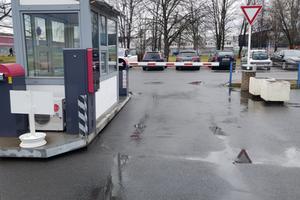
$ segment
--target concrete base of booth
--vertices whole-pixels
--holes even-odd
[[[19,147],[20,141],[17,137],[0,137],[0,157],[9,157],[14,158],[12,157],[27,158],[48,158],[79,149],[85,147],[92,142],[95,137],[100,133],[105,126],[111,122],[111,121],[127,103],[130,100],[131,96],[127,97],[121,98],[120,99],[119,103],[97,120],[97,128],[96,133],[89,135],[87,139],[79,135],[72,135],[60,132],[55,132],[47,133],[46,139],[47,143],[45,146],[31,149],[21,148]]]

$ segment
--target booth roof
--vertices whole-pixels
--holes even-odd
[[[116,15],[121,16],[122,14],[122,12],[117,9],[113,6],[104,0],[91,0],[91,4],[93,5],[94,4],[95,6],[99,6],[103,8],[104,6],[104,8],[109,10],[115,14]]]

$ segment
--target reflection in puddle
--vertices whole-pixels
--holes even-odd
[[[287,105],[289,107],[296,108],[300,108],[300,103],[288,103],[284,104]]]
[[[201,81],[192,81],[194,82],[190,82],[189,84],[194,85],[199,85],[203,82]]]
[[[145,130],[146,128],[146,124],[145,126],[146,121],[149,117],[148,113],[147,115],[146,113],[143,118],[142,117],[139,123],[134,125],[135,130],[133,132],[130,137],[135,140],[139,140],[142,139],[142,134]]]
[[[159,81],[153,81],[151,82],[144,82],[144,84],[157,85],[163,84],[163,82]]]
[[[216,126],[212,126],[208,128],[213,132],[214,135],[221,136],[226,136],[226,134],[220,127]]]
[[[118,153],[118,154],[114,159],[114,165],[112,169],[111,177],[112,183],[112,188],[111,195],[112,199],[116,199],[118,197],[122,196],[122,193],[124,190],[123,180],[125,176],[124,171],[125,166],[127,165],[129,160],[129,156],[127,155],[122,154]]]

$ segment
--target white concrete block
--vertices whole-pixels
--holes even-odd
[[[268,80],[272,80],[276,81],[275,80],[274,78],[264,77],[250,77],[249,89],[249,93],[255,96],[257,96],[261,95],[261,86],[263,81]]]
[[[290,99],[290,83],[286,81],[280,81],[268,80],[264,80],[261,85],[261,98],[266,101],[282,102],[289,101]]]

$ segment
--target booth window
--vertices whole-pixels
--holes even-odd
[[[72,13],[51,13],[47,14],[24,14],[23,18],[24,20],[24,27],[26,39],[26,55],[28,75],[30,77],[63,77],[64,70],[63,63],[63,48],[78,48],[80,43],[79,35],[78,14]]]
[[[100,37],[101,61],[101,73],[103,74],[107,74],[108,72],[108,68],[107,59],[108,61],[107,54],[107,26],[106,17],[102,16],[100,16]]]
[[[99,33],[98,18],[98,14],[94,12],[93,11],[91,15],[92,17],[92,44],[94,49],[97,48],[95,49],[99,49],[99,36],[98,38]]]
[[[100,34],[101,42],[101,46],[107,46],[107,28],[106,17],[102,16],[100,16]]]
[[[117,70],[117,50],[117,23],[114,21],[109,19],[107,20],[108,38],[108,56],[109,68],[109,72],[112,72]]]

